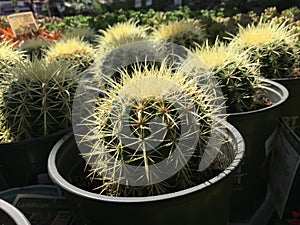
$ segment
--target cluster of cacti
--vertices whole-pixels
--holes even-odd
[[[54,61],[47,63],[43,60],[34,59],[33,61],[19,62],[15,68],[10,71],[12,78],[8,81],[8,85],[1,90],[1,99],[0,110],[3,116],[1,122],[9,131],[11,140],[21,140],[46,135],[59,130],[59,129],[66,128],[71,126],[71,108],[73,95],[74,95],[78,79],[77,70],[69,67],[65,63]]]
[[[95,56],[95,51],[93,47],[88,43],[84,41],[77,37],[72,38],[68,39],[63,39],[58,42],[57,42],[50,46],[46,52],[46,56],[45,56],[47,61],[52,61],[54,60],[63,61],[67,62],[70,66],[75,67],[81,72],[85,70],[94,62]]]
[[[111,26],[104,30],[100,30],[101,34],[96,38],[98,52],[101,54],[104,54],[122,45],[138,41],[141,41],[146,40],[148,35],[147,28],[143,26],[137,24],[137,22],[132,20],[129,20],[129,21],[117,23],[115,25]]]
[[[171,21],[170,22],[161,24],[158,28],[153,31],[151,35],[151,38],[156,41],[161,41],[175,43],[175,44],[183,46],[189,49],[193,49],[194,48],[198,45],[202,45],[205,41],[206,40],[206,36],[201,24],[199,20],[189,19],[185,20]]]
[[[247,51],[252,61],[260,65],[260,72],[263,77],[270,78],[274,78],[289,77],[295,65],[299,59],[299,46],[297,46],[296,41],[295,34],[293,34],[292,30],[289,30],[285,23],[278,24],[273,21],[268,23],[264,23],[261,21],[257,24],[250,24],[246,27],[240,27],[238,32],[231,41],[231,45],[235,45],[239,47],[243,51]]]
[[[210,166],[204,171],[199,170],[199,164],[203,157],[208,140],[212,134],[212,127],[217,127],[213,115],[220,114],[224,108],[220,105],[213,105],[212,100],[217,98],[206,85],[199,85],[200,79],[206,79],[206,74],[195,76],[186,73],[183,68],[170,68],[163,61],[160,67],[145,63],[137,65],[131,72],[121,69],[121,80],[117,82],[109,77],[104,76],[104,81],[98,85],[102,87],[105,83],[111,84],[105,89],[101,88],[105,97],[98,98],[91,104],[95,105],[90,113],[90,117],[83,119],[82,123],[76,126],[88,126],[88,135],[77,134],[81,144],[86,144],[90,149],[88,153],[82,153],[91,169],[89,173],[90,177],[101,180],[102,184],[98,188],[101,193],[114,196],[144,196],[161,194],[184,189],[200,183],[212,177],[214,172],[219,173],[228,163],[228,158],[217,150],[217,155]]]
[[[9,76],[12,75],[8,72],[12,70],[9,68],[13,68],[17,62],[24,59],[25,58],[23,52],[22,52],[17,49],[12,45],[7,42],[0,42],[0,82],[3,82],[3,80],[10,79]]]
[[[223,94],[226,99],[227,112],[232,113],[250,111],[262,107],[258,97],[260,96],[261,88],[259,88],[261,82],[257,78],[259,75],[259,65],[250,62],[249,57],[246,53],[240,53],[237,49],[222,42],[218,41],[211,47],[207,44],[195,49],[194,53],[201,62],[216,76],[220,83]]]

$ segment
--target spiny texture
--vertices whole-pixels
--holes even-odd
[[[71,106],[73,97],[77,83],[78,78],[77,71],[60,62],[54,61],[47,63],[43,60],[35,60],[31,62],[20,62],[11,72],[13,78],[9,81],[9,85],[2,91],[0,108],[3,115],[4,124],[10,131],[13,140],[21,140],[46,135],[64,128],[71,126]]]
[[[9,78],[11,74],[9,73],[10,69],[11,68],[15,67],[15,64],[20,60],[24,59],[24,53],[14,48],[15,47],[7,42],[0,42],[0,82],[3,82],[3,80],[9,79],[11,78]]]
[[[76,37],[68,39],[63,39],[49,47],[49,48],[46,54],[46,59],[49,61],[56,60],[68,62],[70,66],[76,67],[79,71],[83,71],[87,69],[94,61],[95,55],[95,51],[92,46],[88,43]]]
[[[128,20],[130,21],[122,22],[118,23],[112,26],[110,26],[106,29],[104,30],[100,30],[101,34],[96,38],[98,52],[101,54],[104,54],[122,45],[138,41],[146,40],[148,35],[147,32],[147,28],[143,26],[139,25],[136,24],[138,23],[132,20]]]
[[[11,142],[11,137],[10,133],[5,124],[5,122],[3,114],[0,111],[0,143],[7,143]]]
[[[211,129],[218,126],[212,116],[221,113],[223,105],[215,105],[211,102],[216,98],[205,85],[199,85],[200,76],[188,76],[182,68],[170,68],[163,62],[160,66],[152,64],[137,65],[129,72],[125,70],[120,70],[121,78],[118,82],[104,75],[104,82],[100,86],[109,83],[106,89],[102,89],[105,97],[94,100],[96,106],[90,114],[90,118],[83,119],[82,126],[89,126],[89,132],[81,137],[80,143],[90,147],[90,152],[83,154],[91,168],[90,175],[93,179],[99,179],[103,182],[98,188],[100,193],[115,196],[145,196],[162,194],[180,190],[196,185],[210,178],[223,170],[228,163],[228,158],[217,150],[219,154],[209,168],[199,172],[198,167],[207,146],[207,141],[212,133]]]
[[[296,40],[295,36],[285,23],[277,24],[273,21],[264,24],[261,20],[257,25],[251,24],[244,28],[240,27],[238,32],[236,36],[232,39],[231,44],[236,45],[240,47],[241,51],[247,51],[250,56],[252,61],[260,64],[260,69],[261,75],[267,78],[274,78],[289,77],[293,68],[295,64],[299,59],[299,48],[296,44]]]
[[[218,41],[211,47],[207,44],[200,48],[201,47],[196,48],[194,52],[199,60],[216,75],[217,79],[219,79],[224,97],[226,97],[227,112],[232,113],[250,111],[263,106],[257,101],[260,94],[259,87],[260,83],[256,78],[259,73],[259,69],[258,64],[250,63],[248,55],[244,53],[240,53],[237,49],[231,48],[222,42]]]
[[[199,25],[199,21],[190,19],[189,20],[169,21],[171,22],[161,24],[157,29],[152,32],[152,36],[151,37],[155,40],[160,41],[171,42],[185,47],[189,49],[193,49],[194,48],[198,45],[202,45],[205,41],[206,37],[204,32],[200,24]]]

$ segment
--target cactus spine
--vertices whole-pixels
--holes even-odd
[[[137,24],[137,22],[132,20],[128,20],[130,21],[122,22],[118,23],[112,26],[109,26],[107,29],[99,31],[101,32],[100,36],[99,34],[96,39],[98,52],[101,54],[104,54],[122,45],[138,41],[146,40],[148,35],[146,27]]]
[[[96,107],[90,113],[91,117],[83,121],[82,126],[89,126],[89,133],[80,138],[80,143],[84,143],[91,148],[90,152],[84,154],[89,166],[91,166],[90,177],[101,180],[101,184],[97,189],[102,193],[113,196],[144,196],[161,194],[183,189],[198,184],[212,176],[212,167],[218,167],[221,171],[227,163],[227,158],[220,153],[208,170],[198,171],[199,162],[203,156],[208,139],[211,133],[211,128],[217,124],[212,118],[213,114],[218,113],[223,109],[222,105],[210,105],[212,98],[216,98],[205,88],[198,84],[200,77],[187,75],[182,68],[169,68],[163,61],[159,66],[154,64],[136,65],[130,72],[120,69],[121,78],[118,82],[104,75],[104,82],[98,86],[102,87],[106,83],[111,84],[102,89],[106,97],[95,99]],[[156,178],[161,176],[169,170],[176,173],[161,181],[153,182]],[[127,166],[137,168],[126,177]],[[162,170],[159,165],[167,162]],[[189,143],[193,143],[195,148],[189,147]]]
[[[260,66],[260,72],[263,77],[270,78],[274,78],[289,77],[292,71],[295,64],[299,59],[299,47],[297,47],[295,35],[292,30],[289,30],[285,22],[278,24],[273,20],[268,23],[263,23],[261,20],[257,25],[253,24],[249,24],[246,28],[240,27],[237,34],[231,41],[231,45],[236,45],[240,47],[241,51],[247,51],[250,56],[252,61],[258,63]]]
[[[51,46],[49,48],[47,52],[46,53],[46,59],[49,61],[55,60],[64,61],[70,64],[70,66],[76,67],[79,71],[83,71],[87,69],[94,61],[95,53],[95,51],[92,46],[88,43],[84,41],[83,41],[77,37],[73,37],[75,38],[66,39],[62,39],[61,41],[55,43]]]
[[[15,68],[11,71],[13,79],[11,79],[8,86],[2,90],[1,99],[1,104],[0,108],[3,115],[3,124],[10,132],[12,140],[21,140],[46,135],[61,129],[71,126],[71,109],[72,99],[75,92],[78,76],[75,69],[68,66],[57,61],[52,61],[46,64],[45,60],[38,60],[36,59],[31,62],[19,62]]]
[[[205,66],[211,70],[214,75],[219,79],[224,97],[226,97],[227,112],[231,113],[248,111],[263,107],[258,99],[261,93],[259,85],[261,85],[257,78],[259,74],[259,67],[256,63],[251,63],[247,54],[245,53],[241,53],[235,48],[217,40],[213,47],[207,44],[202,47],[197,47],[194,52],[198,59],[203,62]]]
[[[168,23],[164,23],[160,25],[157,29],[152,32],[151,38],[157,41],[171,42],[185,47],[189,49],[192,49],[196,47],[196,45],[201,45],[205,42],[206,36],[198,20],[188,19],[190,20],[169,21]]]
[[[15,67],[15,64],[19,61],[25,58],[23,52],[18,50],[12,45],[7,42],[0,42],[0,82],[11,79],[10,76],[11,75],[9,71],[11,71],[11,68]]]

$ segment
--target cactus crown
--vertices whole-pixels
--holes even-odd
[[[242,52],[243,51],[247,50],[250,56],[252,61],[260,64],[260,71],[261,75],[267,78],[272,78],[289,77],[293,68],[298,60],[299,56],[299,48],[296,44],[295,34],[293,34],[292,30],[288,30],[286,23],[276,24],[274,20],[268,23],[263,23],[261,20],[257,25],[249,24],[246,28],[240,27],[238,32],[236,36],[231,40],[231,45],[236,45],[240,47]]]
[[[218,114],[223,109],[223,105],[212,105],[212,99],[216,99],[205,85],[199,85],[199,77],[187,75],[185,69],[168,67],[163,61],[160,66],[152,64],[136,65],[130,72],[120,69],[121,80],[117,82],[109,77],[104,76],[104,80],[99,86],[104,86],[106,82],[110,83],[109,87],[103,90],[105,97],[96,99],[96,106],[90,114],[91,118],[84,119],[83,124],[90,127],[89,132],[80,139],[80,143],[85,143],[92,149],[87,153],[83,154],[91,168],[90,176],[102,182],[98,188],[101,193],[114,196],[142,196],[162,194],[171,191],[178,190],[198,184],[212,175],[211,169],[217,167],[221,170],[227,165],[228,159],[220,152],[209,169],[199,172],[198,167],[205,150],[208,138],[211,134],[211,128],[217,124],[212,118],[212,114]],[[168,171],[175,172],[169,176]],[[135,168],[133,172],[130,168]]]
[[[49,45],[49,42],[41,38],[35,38],[37,39],[33,39],[27,40],[21,44],[20,49],[26,53],[29,57],[30,61],[31,60],[36,57],[41,59],[44,55],[46,50]]]
[[[68,62],[71,66],[77,67],[80,71],[82,71],[86,69],[93,63],[95,55],[95,51],[90,44],[84,41],[77,37],[72,37],[74,38],[67,39],[63,39],[49,47],[48,51],[46,53],[46,58],[48,61],[55,60],[60,60]]]
[[[56,61],[52,61],[48,63],[43,60],[34,59],[32,62],[19,62],[16,68],[11,71],[13,79],[9,80],[9,85],[3,90],[0,109],[3,114],[3,123],[10,131],[13,140],[22,140],[45,135],[67,127],[71,126],[71,106],[73,94],[75,90],[78,78],[77,71],[73,68],[68,67],[66,64]]]
[[[152,32],[152,38],[155,40],[175,43],[176,44],[181,45],[185,47],[190,49],[194,48],[197,44],[203,44],[205,41],[205,34],[198,21],[190,19],[190,20],[169,21],[168,23],[164,23],[160,25],[157,29]]]
[[[202,48],[199,47],[195,49],[194,53],[204,64],[208,68],[212,70],[212,71],[220,82],[223,94],[227,99],[226,103],[228,112],[233,113],[253,110],[264,106],[258,105],[257,98],[260,94],[262,85],[256,77],[259,75],[259,68],[257,64],[250,62],[249,57],[246,52],[241,53],[235,48],[217,40],[213,46],[209,46],[207,42]]]
[[[105,30],[100,30],[101,34],[96,38],[97,46],[98,50],[99,48],[99,52],[104,53],[108,52],[124,44],[126,44],[138,41],[146,40],[147,38],[147,28],[143,26],[137,24],[137,21],[131,20],[129,20],[125,22],[121,22],[109,27]]]

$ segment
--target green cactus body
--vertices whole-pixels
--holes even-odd
[[[9,81],[9,85],[3,90],[1,104],[1,111],[3,114],[3,123],[9,130],[13,140],[21,140],[46,135],[71,126],[71,106],[73,97],[77,83],[78,77],[74,68],[70,68],[65,64],[55,61],[46,64],[44,60],[35,60],[31,62],[20,62],[16,68],[12,71],[13,79]]]
[[[204,153],[207,141],[212,133],[211,128],[217,124],[212,118],[213,113],[218,113],[224,107],[220,105],[212,107],[209,103],[214,97],[198,85],[198,80],[187,75],[181,69],[168,68],[164,62],[160,66],[152,64],[134,67],[130,72],[126,70],[120,70],[121,78],[118,82],[108,77],[103,79],[111,85],[103,91],[106,97],[97,99],[97,105],[88,120],[82,123],[91,127],[90,132],[81,139],[80,143],[86,143],[91,149],[89,153],[85,153],[84,157],[91,169],[89,175],[95,180],[100,179],[101,183],[96,189],[107,195],[118,196],[145,196],[162,194],[194,186],[211,177],[222,170],[226,164],[226,158],[220,153],[208,169],[203,171],[198,171],[199,163]],[[176,171],[172,175],[156,182],[155,179],[168,173],[168,171]],[[135,169],[129,173],[129,177],[125,176],[128,166]],[[195,148],[189,147],[190,141]],[[140,183],[147,183],[147,185],[140,185]],[[134,186],[131,182],[137,182]]]
[[[194,52],[198,59],[203,62],[205,66],[211,70],[213,74],[215,74],[220,83],[223,94],[227,99],[226,102],[227,110],[229,113],[249,111],[263,106],[258,104],[257,99],[260,94],[258,88],[260,84],[256,77],[259,73],[259,69],[258,65],[250,62],[248,54],[242,53],[222,42],[218,41],[212,46],[206,45],[201,48],[199,46]]]
[[[100,30],[101,34],[96,38],[98,52],[101,56],[102,55],[122,45],[138,41],[141,41],[146,40],[148,35],[147,28],[143,26],[139,25],[136,24],[138,23],[132,20],[128,20],[130,21],[116,23],[115,25],[111,26],[104,30]]]
[[[198,20],[188,19],[190,20],[169,21],[171,22],[161,24],[157,29],[152,32],[152,39],[159,41],[171,42],[185,47],[189,49],[194,49],[197,45],[201,45],[205,42],[206,38],[205,32],[203,30]]]
[[[51,46],[49,48],[46,53],[46,57],[47,61],[57,60],[67,62],[70,66],[75,67],[80,71],[84,71],[85,70],[94,62],[95,56],[95,51],[92,46],[88,43],[84,41],[83,41],[77,37],[73,37],[75,38],[66,39],[62,39],[61,41],[55,43]]]
[[[236,45],[240,47],[241,51],[247,51],[252,61],[260,65],[260,72],[263,77],[270,78],[276,78],[289,77],[295,65],[298,61],[299,57],[299,48],[296,44],[295,34],[293,34],[291,30],[289,30],[285,23],[277,24],[273,21],[269,23],[264,23],[260,21],[257,25],[252,24],[244,28],[240,27],[238,32],[236,36],[232,39],[231,44]]]

